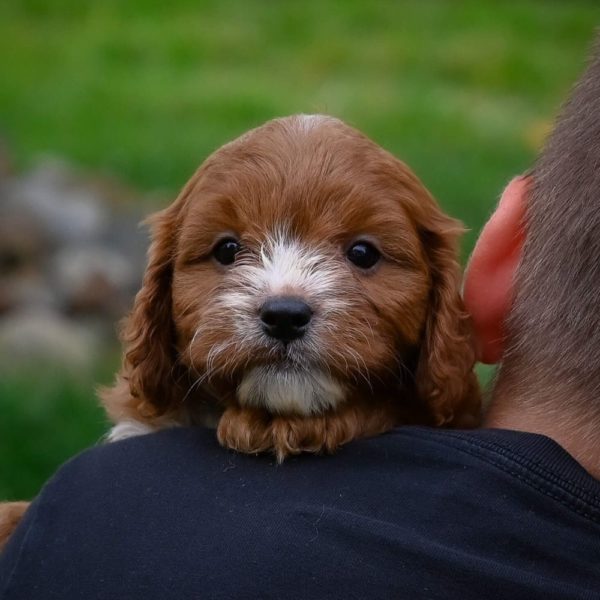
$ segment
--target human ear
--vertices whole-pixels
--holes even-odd
[[[465,305],[472,318],[473,332],[478,360],[491,365],[500,361],[504,350],[504,324],[512,303],[516,270],[520,261],[525,234],[524,225],[527,195],[531,179],[527,177],[517,177],[510,182],[504,191],[497,208],[483,229],[472,254],[465,275],[463,292]]]

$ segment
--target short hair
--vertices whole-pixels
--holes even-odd
[[[498,378],[498,385],[504,379],[514,382],[553,381],[587,393],[600,388],[600,43],[595,46],[588,66],[563,107],[552,133],[532,172],[533,180],[527,205],[525,226],[526,236],[522,258],[517,273],[513,305],[506,324],[506,348],[505,359]]]

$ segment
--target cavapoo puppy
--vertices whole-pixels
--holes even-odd
[[[356,438],[378,434],[404,423],[470,428],[479,422],[480,397],[469,334],[469,324],[460,295],[461,272],[456,258],[461,225],[444,214],[411,169],[360,133],[333,117],[302,115],[273,120],[219,149],[204,162],[172,205],[151,217],[152,241],[143,285],[123,329],[124,361],[115,385],[100,394],[114,425],[107,439],[117,440],[171,426],[214,423],[220,444],[244,453],[274,452],[278,460],[300,452],[330,452]],[[28,503],[0,504],[0,548],[17,524]]]
[[[115,425],[108,439],[115,440],[173,425],[194,425],[213,417],[221,445],[246,453],[273,451],[279,459],[301,452],[330,452],[352,439],[381,433],[400,424],[415,423],[459,427],[476,425],[481,404],[467,317],[460,296],[461,275],[456,253],[461,224],[445,215],[409,168],[356,130],[332,117],[301,115],[271,121],[219,149],[204,162],[172,205],[151,217],[152,239],[144,282],[123,330],[124,361],[115,386],[102,392],[102,399]]]

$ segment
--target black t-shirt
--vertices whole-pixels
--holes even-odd
[[[270,456],[244,456],[219,448],[213,432],[201,429],[173,429],[91,449],[66,464],[44,488],[0,559],[0,598],[5,599],[238,599],[380,599],[403,598],[509,599],[600,598],[600,483],[588,475],[559,445],[544,436],[499,430],[460,432],[408,427],[371,439],[350,443],[334,456],[299,456],[279,466]]]

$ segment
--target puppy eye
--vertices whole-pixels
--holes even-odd
[[[363,269],[368,269],[374,266],[378,262],[381,257],[381,254],[373,244],[365,241],[360,241],[355,243],[348,249],[346,254],[348,259],[357,266]]]
[[[240,243],[234,239],[228,238],[220,241],[213,249],[213,256],[218,262],[224,265],[229,265],[233,263],[236,255],[242,248]]]

